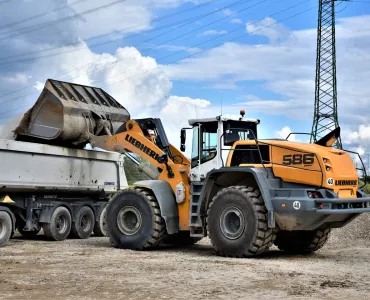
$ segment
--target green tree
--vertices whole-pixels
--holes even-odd
[[[128,157],[125,157],[124,162],[124,167],[128,183],[130,185],[138,181],[143,180],[150,180],[151,178],[149,177],[144,173],[140,171],[135,163],[131,161]],[[136,159],[141,162],[146,162],[140,158],[140,157],[135,156]]]

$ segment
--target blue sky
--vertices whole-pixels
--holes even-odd
[[[222,101],[224,114],[237,115],[240,109],[246,109],[247,117],[261,119],[261,137],[281,137],[289,131],[311,131],[314,100],[314,88],[317,12],[317,1],[267,0],[232,1],[228,0],[203,1],[169,0],[129,0],[94,13],[83,14],[88,10],[114,1],[89,1],[13,0],[0,6],[0,104],[0,122],[4,122],[14,115],[25,111],[36,99],[46,79],[53,78],[102,87],[112,94],[128,108],[134,117],[153,116],[161,117],[166,125],[174,131],[169,136],[177,139],[179,127],[186,126],[186,119],[194,117],[195,111],[200,116],[220,114]],[[370,1],[354,1],[349,3],[338,3],[338,93],[340,125],[346,128],[346,140],[350,146],[366,148],[370,140],[359,138],[370,131],[369,120],[360,107],[349,107],[351,102],[361,99],[361,107],[367,106],[367,82],[356,81],[356,76],[364,78],[368,69],[359,55],[366,55],[369,48],[366,38],[370,30]],[[48,11],[53,12],[5,29],[6,24],[17,22]],[[40,56],[51,53],[59,54],[45,58]],[[11,93],[23,87],[29,87],[21,92]],[[112,63],[112,67],[103,69],[107,62]],[[67,17],[71,19],[58,24],[61,19]],[[30,60],[18,62],[20,56]],[[38,29],[44,22],[52,22]],[[26,28],[37,28],[29,33]],[[41,52],[51,47],[53,51]],[[118,82],[112,82],[112,78],[117,78]],[[58,10],[62,4],[65,8]]]

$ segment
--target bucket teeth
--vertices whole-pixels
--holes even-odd
[[[70,146],[82,145],[86,144],[89,134],[104,134],[108,131],[113,133],[124,123],[130,119],[130,114],[121,104],[105,91],[100,88],[82,85],[50,79],[48,79],[45,84],[44,88],[33,107],[25,113],[18,127],[14,130],[17,140],[30,141],[57,145]],[[105,124],[106,130],[101,130],[101,124]]]

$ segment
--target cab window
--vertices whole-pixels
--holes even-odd
[[[200,128],[197,126],[193,128],[193,137],[192,160],[192,167],[199,166],[199,153],[201,153],[201,164],[211,160],[216,157],[217,153],[217,122],[209,122],[201,124]],[[200,129],[200,134],[198,133]]]

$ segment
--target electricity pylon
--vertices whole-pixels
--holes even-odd
[[[318,24],[317,37],[316,79],[315,82],[315,103],[314,116],[312,130],[311,142],[316,141],[329,132],[339,126],[337,106],[337,89],[336,66],[336,52],[335,29],[335,2],[340,1],[338,0],[319,0]],[[341,149],[342,147],[341,139],[339,138],[333,146]],[[347,0],[340,0],[342,1],[349,1]]]

